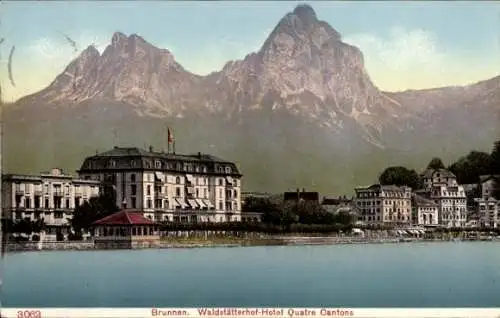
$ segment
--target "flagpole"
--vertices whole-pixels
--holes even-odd
[[[166,139],[167,145],[167,152],[169,155],[170,151],[170,142],[169,138],[170,138],[169,134],[169,130],[168,126],[165,126],[166,128],[167,137],[166,135],[167,141]]]

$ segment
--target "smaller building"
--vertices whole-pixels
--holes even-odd
[[[495,186],[496,183],[500,183],[500,175],[484,175],[480,176],[480,182],[481,197],[485,198],[486,197],[491,197],[493,194]]]
[[[476,198],[475,200],[477,204],[477,210],[478,224],[480,227],[484,227],[497,228],[499,223],[498,212],[498,200],[491,197],[484,197],[482,198]]]
[[[414,194],[412,198],[412,204],[414,211],[414,223],[421,226],[439,226],[439,204],[433,201],[419,195]]]
[[[325,211],[326,211],[333,214],[337,214],[341,212],[352,213],[353,211],[353,203],[352,199],[348,198],[345,195],[344,197],[330,198],[324,197],[321,203],[321,205]]]
[[[359,220],[366,224],[383,224],[397,226],[407,226],[411,224],[411,219],[412,204],[411,200],[412,192],[411,188],[404,186],[400,187],[392,185],[385,185],[375,184],[368,187],[359,187],[355,188],[356,195],[355,199],[355,203],[360,212]]]
[[[63,236],[69,233],[70,223],[75,208],[94,197],[99,197],[101,182],[93,180],[84,180],[76,178],[66,173],[60,169],[55,168],[50,171],[34,175],[12,174],[6,174],[2,176],[2,202],[3,216],[16,222],[25,219],[34,222],[44,220],[46,233],[42,236],[49,241],[56,241],[59,236]]]
[[[146,217],[139,211],[131,211],[123,210],[94,222],[94,243],[97,248],[107,249],[110,248],[143,248],[160,246],[160,233],[156,223]]]
[[[242,211],[241,214],[241,220],[242,222],[253,223],[258,223],[262,221],[262,217],[263,213],[261,212],[252,212]]]
[[[432,187],[437,185],[448,186],[457,186],[457,182],[456,177],[452,172],[446,169],[428,169],[421,174],[425,189],[433,188]]]
[[[298,188],[295,192],[291,191],[292,192],[285,192],[283,198],[284,202],[289,202],[293,201],[300,202],[306,202],[315,203],[319,205],[320,201],[320,196],[319,192],[306,192],[303,188],[301,192]]]

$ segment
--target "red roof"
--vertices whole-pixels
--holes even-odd
[[[141,212],[135,211],[127,211],[123,210],[113,214],[96,221],[92,224],[97,225],[151,225],[155,224],[153,221],[143,216]]]

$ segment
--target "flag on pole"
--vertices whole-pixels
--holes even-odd
[[[173,142],[174,138],[172,133],[169,127],[168,129],[168,144],[171,144]]]

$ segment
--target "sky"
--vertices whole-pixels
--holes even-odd
[[[464,85],[500,75],[500,2],[463,1],[431,2],[366,2],[315,1],[305,2],[229,1],[211,2],[135,1],[119,2],[91,1],[87,2],[65,1],[50,2],[36,1],[2,1],[0,5],[0,38],[5,38],[0,47],[0,80],[4,101],[13,101],[25,95],[36,92],[48,86],[70,61],[89,45],[93,44],[102,52],[110,42],[113,32],[120,31],[128,35],[136,33],[158,47],[169,49],[177,61],[191,72],[204,75],[221,69],[228,60],[242,59],[247,54],[257,51],[282,17],[300,3],[306,3],[312,6],[320,20],[326,21],[342,35],[344,42],[358,46],[363,52],[367,71],[376,86],[383,90],[396,91],[455,85]],[[10,83],[7,70],[9,51],[15,45],[12,63],[12,74],[15,86]],[[77,52],[64,37],[65,34],[77,43]]]

